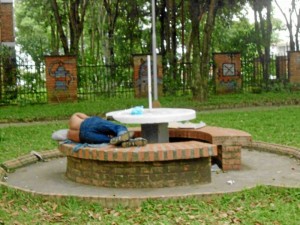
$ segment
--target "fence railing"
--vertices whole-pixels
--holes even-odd
[[[134,94],[133,70],[131,65],[108,66],[96,65],[90,65],[84,66],[82,65],[77,67],[78,69],[78,98],[81,100],[95,100],[100,97],[132,97]]]
[[[47,97],[45,67],[43,63],[37,66],[31,63],[27,63],[19,60],[19,63],[12,64],[8,66],[0,60],[0,105],[17,104],[46,103]],[[100,98],[107,97],[133,97],[135,91],[132,65],[126,65],[107,66],[103,65],[78,65],[77,69],[78,73],[78,82],[77,95],[79,100],[90,100],[94,101]],[[287,62],[287,57],[283,57],[279,60],[278,58],[272,57],[270,64],[270,73],[267,81],[263,75],[262,65],[261,60],[242,58],[242,69],[241,73],[242,79],[242,92],[252,92],[259,88],[263,88],[268,85],[271,86],[276,82],[284,85],[288,79]],[[164,68],[163,81],[163,90],[165,95],[180,95],[191,94],[190,86],[192,78],[191,73],[191,64],[179,64],[175,75],[170,73],[167,68]],[[210,76],[210,89],[213,93],[214,76]]]
[[[267,91],[271,89],[276,86],[281,85],[283,88],[288,82],[288,56],[276,56],[274,55],[270,57],[269,66],[269,73],[264,77],[263,63],[263,59],[257,58],[242,58],[242,92],[254,92],[259,89],[263,89]]]
[[[12,104],[43,103],[47,103],[46,82],[45,71],[45,67],[42,63],[39,67],[33,64],[12,64],[8,67],[4,64],[0,64],[0,104]]]

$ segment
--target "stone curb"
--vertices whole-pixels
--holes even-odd
[[[292,156],[296,158],[300,159],[300,149],[283,145],[270,143],[258,141],[251,141],[253,142],[249,145],[243,146],[251,149],[267,152],[274,153],[282,155]]]
[[[4,180],[7,175],[6,171],[1,167],[0,168],[0,182],[3,181],[4,181]]]
[[[26,155],[21,156],[15,159],[10,160],[3,162],[0,166],[0,168],[4,169],[6,173],[7,172],[12,172],[17,169],[31,164],[35,163],[39,161],[44,161],[48,159],[60,157],[61,157],[64,155],[57,149],[53,150],[49,150],[40,152],[33,151],[30,153]],[[2,175],[2,173],[0,173],[0,174],[1,174],[0,179]]]
[[[47,200],[73,198],[84,201],[89,202],[94,202],[99,204],[106,208],[114,208],[119,206],[131,208],[136,208],[141,207],[142,203],[149,200],[167,200],[172,199],[177,200],[175,199],[196,198],[205,201],[209,201],[215,197],[225,195],[232,195],[241,191],[232,191],[224,193],[222,192],[209,193],[199,194],[190,194],[188,193],[180,195],[174,195],[170,197],[164,196],[164,195],[152,197],[151,198],[147,197],[133,197],[129,196],[119,197],[109,197],[87,196],[78,195],[54,194],[46,193],[34,191],[10,185],[5,182],[0,182],[0,186],[2,185],[8,188],[12,188],[18,191],[26,193],[34,197],[42,197]],[[248,187],[249,190],[255,187]]]
[[[148,198],[145,197],[137,198],[126,197],[122,198],[113,198],[115,197],[108,198],[89,196],[60,195],[54,194],[47,194],[21,188],[15,187],[10,185],[5,182],[1,182],[1,178],[0,180],[0,186],[2,185],[11,188],[27,193],[33,196],[42,197],[49,199],[61,199],[65,198],[74,197],[78,199],[90,202],[96,202],[102,204],[104,207],[111,208],[119,206],[120,204],[126,207],[136,208],[141,206],[142,202],[147,201]],[[249,145],[244,147],[250,149],[261,151],[291,156],[300,159],[300,149],[295,148],[282,145],[263,142],[254,141]],[[180,196],[173,195],[172,197],[158,196],[151,199],[157,199],[166,200],[171,198],[174,199],[182,199],[188,197],[193,197],[204,200],[209,200],[217,196],[224,195],[230,195],[241,191],[231,191],[233,192],[219,193],[212,193],[191,195],[187,194]],[[49,158],[61,157],[63,155],[57,150],[50,151],[40,152],[50,156]],[[0,178],[1,176],[5,177],[5,170],[0,167]],[[278,188],[287,188],[284,186],[280,186],[266,185],[271,186]],[[255,187],[250,187],[246,189],[254,188]]]

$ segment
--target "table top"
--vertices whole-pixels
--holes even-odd
[[[178,108],[154,108],[150,109],[146,107],[143,111],[143,113],[139,115],[135,115],[131,114],[132,109],[128,109],[110,112],[106,114],[106,117],[112,117],[113,119],[122,123],[131,124],[148,124],[165,123],[181,121],[187,121],[196,118],[196,114],[195,110],[190,109]]]

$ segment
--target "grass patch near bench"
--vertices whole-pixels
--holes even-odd
[[[67,128],[67,123],[61,122],[56,122],[58,123],[53,123],[37,125],[25,126],[13,126],[2,128],[0,128],[0,163],[17,157],[31,152],[32,150],[37,151],[49,150],[57,148],[57,142],[51,139],[51,136],[54,131]]]
[[[0,224],[110,224],[190,224],[265,224],[296,225],[300,219],[300,188],[280,188],[260,186],[250,190],[245,190],[239,193],[216,197],[208,201],[191,198],[187,199],[163,201],[147,201],[140,208],[134,209],[119,207],[112,209],[103,208],[97,203],[82,201],[73,198],[50,200],[23,193],[13,189],[0,186]],[[300,108],[296,106],[284,106],[280,107],[258,108],[211,111],[198,111],[196,121],[204,121],[209,125],[227,127],[239,129],[249,132],[255,140],[283,144],[300,148],[300,122],[298,118],[300,114]],[[50,138],[53,131],[67,127],[66,121],[53,123],[22,126],[13,126],[0,128],[0,163],[5,161],[28,153],[32,150],[39,151],[56,148],[57,143]],[[100,106],[93,103],[78,103],[74,104],[50,105],[1,108],[0,121],[25,121],[68,118],[73,112],[80,111],[89,114],[101,114],[108,111],[137,105],[143,101],[130,104],[130,100],[124,100],[125,105],[119,101],[104,103]],[[163,107],[178,107],[195,108],[197,104],[184,98],[177,100],[171,99],[162,99]],[[216,100],[216,106],[221,105],[221,100]],[[257,99],[261,95],[256,95]],[[49,112],[50,108],[54,111]]]
[[[96,203],[92,203],[71,198],[58,199],[54,200],[46,200],[40,197],[34,197],[9,188],[3,187],[0,190],[0,223],[7,224],[83,224],[120,224],[124,225],[139,224],[163,225],[174,224],[260,224],[269,225],[267,224],[296,225],[300,219],[300,202],[299,189],[269,187],[259,186],[255,188],[238,193],[215,197],[209,200],[204,200],[192,198],[177,200],[153,200],[145,202],[141,207],[134,209],[119,207],[112,209],[104,208],[100,205]]]
[[[254,140],[286,145],[300,148],[300,121],[298,118],[300,114],[300,107],[296,106],[284,106],[280,107],[243,109],[218,111],[198,112],[195,122],[203,121],[208,125],[240,129],[250,133]],[[0,162],[2,162],[28,153],[33,150],[35,151],[53,149],[57,147],[57,143],[51,139],[51,135],[55,130],[68,128],[67,121],[59,121],[47,124],[20,126],[15,126],[0,128]]]
[[[24,121],[56,120],[69,118],[74,112],[83,112],[89,115],[95,115],[104,116],[106,112],[117,110],[126,109],[136,106],[141,106],[148,107],[148,100],[145,98],[132,98],[100,98],[96,101],[81,101],[73,103],[48,104],[38,105],[12,106],[0,106],[0,123]],[[198,111],[210,109],[233,109],[242,107],[261,106],[266,106],[298,104],[300,103],[300,92],[286,93],[288,92],[278,93],[267,92],[269,93],[255,94],[248,93],[242,94],[212,95],[206,102],[193,101],[191,96],[171,97],[160,97],[159,100],[162,106],[162,107],[185,108],[190,108]]]
[[[284,145],[297,147],[300,148],[300,122],[299,118],[300,112],[300,107],[296,106],[284,106],[280,107],[275,107],[260,109],[261,108],[243,109],[231,111],[213,112],[199,112],[197,115],[197,121],[203,121],[207,124],[213,126],[217,126],[233,128],[243,130],[250,133],[255,141],[261,141],[280,144]]]

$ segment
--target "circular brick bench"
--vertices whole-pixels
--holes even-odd
[[[217,157],[214,158],[218,164],[224,171],[233,170],[241,170],[241,152],[242,146],[248,146],[252,141],[252,136],[248,133],[244,131],[230,128],[226,128],[210,126],[206,126],[198,129],[169,129],[169,134],[170,138],[186,138],[200,141],[204,141],[218,146],[218,152]]]
[[[230,128],[226,128],[211,126],[207,126],[200,128],[196,129],[190,128],[191,129],[181,128],[169,128],[169,135],[170,141],[174,140],[176,141],[181,140],[193,140],[210,143],[218,146],[218,153],[216,157],[212,157],[220,167],[221,167],[223,171],[234,170],[241,170],[241,152],[242,146],[248,146],[252,143],[252,138],[250,134],[244,131]],[[135,132],[136,137],[141,135],[140,128],[136,127],[130,129]]]
[[[181,186],[195,184],[207,183],[211,182],[211,156],[217,156],[217,146],[211,144],[195,141],[187,141],[183,142],[161,143],[150,144],[142,147],[135,147],[123,148],[112,145],[97,148],[91,147],[85,147],[74,153],[75,144],[60,144],[59,149],[63,154],[67,156],[67,167],[66,176],[71,180],[80,183],[104,187],[127,188],[152,188]]]

